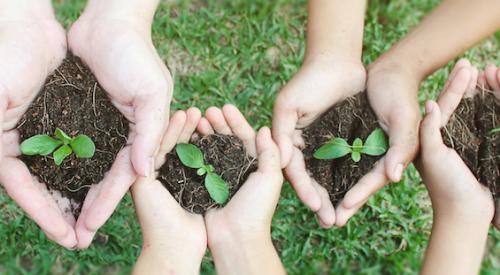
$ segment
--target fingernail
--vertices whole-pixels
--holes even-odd
[[[397,182],[401,180],[404,167],[402,164],[398,164],[398,166],[397,164],[394,170],[395,182]]]
[[[433,109],[433,105],[431,101],[427,101],[426,106],[426,114],[427,114],[431,113]]]

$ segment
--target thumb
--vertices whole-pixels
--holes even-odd
[[[439,105],[435,101],[429,100],[426,104],[426,115],[420,126],[420,138],[422,151],[432,152],[438,148],[436,147],[443,144],[440,130],[441,126],[441,111]]]
[[[390,147],[386,155],[386,174],[392,182],[397,182],[401,180],[403,172],[407,165],[413,160],[418,148],[418,129],[419,121],[418,106],[415,106],[414,110],[406,110],[393,119],[389,127]]]
[[[273,112],[272,123],[272,134],[277,144],[278,144],[281,156],[281,167],[284,168],[288,165],[291,160],[293,153],[294,144],[293,143],[293,136],[298,119],[297,114],[292,107],[288,106],[290,103],[283,99],[283,97],[278,97],[275,104]]]
[[[132,144],[131,153],[131,159],[134,169],[139,175],[148,176],[159,148],[164,131],[164,129],[167,125],[166,121],[168,120],[168,108],[166,96],[162,96],[160,98],[150,95],[146,97],[141,97],[134,103],[135,127],[135,136]]]

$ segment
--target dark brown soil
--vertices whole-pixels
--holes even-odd
[[[492,129],[500,127],[500,102],[490,93],[484,91],[472,98],[463,99],[449,121],[445,128],[443,128],[442,133],[445,144],[456,150],[466,164],[483,185],[488,186],[495,198],[500,199],[500,133],[490,133]]]
[[[201,149],[204,155],[205,163],[213,165],[215,172],[223,178],[228,183],[229,187],[229,199],[235,194],[251,173],[255,171],[257,167],[255,158],[248,155],[242,141],[234,136],[220,135],[215,134],[203,137],[193,143]],[[183,208],[193,213],[203,214],[209,209],[220,206],[211,198],[204,185],[204,176],[198,176],[195,169],[188,168],[183,165],[174,150],[167,155],[166,163],[160,168],[158,178]]]
[[[313,178],[328,191],[331,200],[334,206],[343,198],[345,194],[360,178],[368,173],[373,167],[376,162],[382,156],[374,157],[375,156],[362,155],[361,160],[357,163],[352,160],[350,154],[338,159],[330,160],[318,160],[313,157],[313,153],[325,143],[334,137],[340,137],[346,139],[351,145],[355,138],[360,138],[364,141],[373,130],[379,127],[376,116],[369,105],[366,93],[361,93],[339,103],[334,106],[312,124],[303,131],[303,136],[305,143],[305,147],[303,151],[307,168]]]
[[[64,160],[60,166],[55,165],[51,155],[46,157],[40,156],[22,156],[22,160],[26,163],[32,174],[47,185],[49,190],[57,190],[72,201],[72,211],[75,216],[79,215],[82,204],[90,185],[99,183],[110,168],[118,152],[127,143],[128,124],[126,120],[112,104],[89,69],[77,57],[68,56],[63,63],[47,80],[44,86],[23,117],[18,125],[21,141],[38,134],[47,134],[52,136],[57,126],[71,136],[85,134],[92,138],[96,146],[96,151],[94,157],[90,159],[79,159],[73,154]]]

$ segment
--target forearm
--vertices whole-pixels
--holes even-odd
[[[482,258],[488,234],[488,230],[490,221],[479,218],[481,215],[464,220],[446,217],[440,217],[435,215],[432,231],[422,268],[421,274],[477,274],[480,268]]]
[[[105,16],[115,18],[137,18],[143,20],[145,24],[151,25],[156,9],[159,3],[159,0],[131,0],[127,1],[117,0],[89,0],[85,9],[86,13],[95,15],[100,16]]]
[[[50,0],[0,0],[0,19],[5,20],[16,19],[28,17],[33,20],[33,16],[47,17],[53,17],[54,15]]]
[[[413,30],[386,53],[377,60],[377,62],[384,62],[402,64],[421,80],[475,44],[500,28],[500,1],[496,0],[480,0],[476,1],[462,0],[449,0],[444,2],[439,6]]]
[[[212,253],[217,271],[218,274],[285,274],[284,269],[277,253],[273,245],[270,237],[262,240],[244,241],[233,241],[229,240],[226,242],[218,244],[211,248]]]
[[[197,257],[198,253],[194,252],[188,253],[172,253],[167,250],[161,249],[157,249],[153,247],[148,247],[143,249],[133,269],[133,274],[199,274],[203,253],[201,257]],[[184,247],[189,246],[185,244],[179,244],[175,251],[177,252],[182,251]]]
[[[306,59],[312,59],[318,56],[328,56],[336,59],[349,60],[355,60],[359,61],[361,58],[364,21],[364,16],[366,5],[366,0],[342,1],[344,0],[309,0],[308,7],[307,44],[306,51]]]

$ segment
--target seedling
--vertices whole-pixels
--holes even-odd
[[[372,156],[378,156],[384,154],[387,150],[388,147],[385,135],[382,129],[377,128],[369,135],[364,144],[360,138],[356,138],[351,146],[344,138],[335,137],[317,149],[313,155],[315,159],[328,160],[339,158],[351,153],[351,159],[355,162],[359,162],[361,158],[361,154],[364,154]]]
[[[92,158],[95,152],[95,145],[91,138],[85,135],[81,134],[73,138],[67,135],[65,132],[58,128],[57,127],[54,134],[55,138],[48,135],[35,135],[23,141],[20,146],[22,154],[30,156],[35,155],[46,156],[52,153],[56,165],[58,166],[63,162],[65,158],[69,156],[74,152],[78,158]]]
[[[498,127],[493,129],[488,133],[492,134],[500,132],[500,127]]]
[[[218,203],[221,204],[225,203],[227,200],[229,195],[229,191],[227,183],[218,175],[216,174],[212,165],[206,164],[205,165],[203,153],[198,147],[192,144],[178,144],[176,147],[176,151],[179,158],[184,165],[190,168],[197,169],[197,175],[201,176],[205,175],[204,183],[207,190],[211,198]]]

